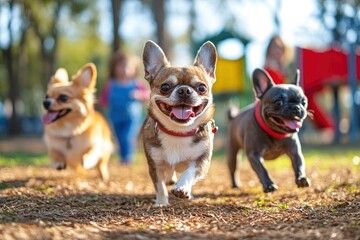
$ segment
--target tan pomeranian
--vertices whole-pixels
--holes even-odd
[[[82,175],[84,174],[86,169],[96,167],[103,181],[107,182],[109,178],[108,166],[108,162],[113,149],[113,144],[111,140],[111,133],[109,125],[103,116],[94,110],[94,96],[97,73],[95,65],[91,63],[84,65],[72,78],[69,82],[67,72],[64,68],[59,68],[49,82],[46,97],[43,103],[46,112],[42,118],[44,125],[44,139],[47,146],[50,159],[55,168],[59,170],[69,167]]]

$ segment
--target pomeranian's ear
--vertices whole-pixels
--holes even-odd
[[[96,84],[96,80],[97,74],[96,66],[92,63],[87,63],[89,64],[85,64],[77,73],[77,74],[72,77],[72,82],[73,80],[74,84],[83,88],[94,89]]]
[[[62,83],[67,82],[69,81],[68,76],[68,75],[67,71],[63,68],[59,68],[52,77],[49,83],[49,85],[51,85],[57,83]]]

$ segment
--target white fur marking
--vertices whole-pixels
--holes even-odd
[[[168,79],[173,85],[177,85],[178,84],[178,80],[176,76],[172,75],[168,77]]]
[[[193,143],[193,137],[181,137],[181,138],[169,135],[160,131],[159,132],[159,138],[162,144],[163,148],[151,148],[151,155],[155,162],[166,160],[165,161],[169,164],[173,166],[178,163],[185,161],[194,161],[203,154],[206,147],[208,143],[208,139],[207,139],[196,144]]]
[[[158,207],[169,205],[168,198],[168,192],[166,188],[164,181],[160,181],[158,180],[157,184],[156,182],[157,188],[157,194],[155,206]]]
[[[101,156],[101,152],[102,152],[100,148],[98,147],[97,147],[87,154],[86,153],[83,157],[83,166],[85,169],[89,169],[95,167],[98,162]]]
[[[196,181],[195,179],[196,171],[196,164],[195,162],[191,162],[189,165],[189,166],[186,171],[182,174],[180,178],[176,184],[172,189],[177,191],[181,189],[185,190],[186,193],[187,191],[190,195],[191,194],[191,190]]]

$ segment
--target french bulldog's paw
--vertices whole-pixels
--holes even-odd
[[[308,187],[311,186],[311,181],[306,177],[299,177],[296,181],[297,186],[300,188]]]
[[[58,162],[54,164],[55,169],[59,171],[62,170],[66,169],[66,165],[65,162]]]
[[[175,196],[179,198],[183,198],[192,199],[192,197],[191,193],[183,188],[173,188],[171,191],[171,193],[175,195]]]
[[[272,184],[265,186],[263,190],[265,193],[272,192],[276,191],[278,188],[278,186],[277,185],[273,183],[274,184]]]

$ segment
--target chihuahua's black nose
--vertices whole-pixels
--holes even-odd
[[[177,90],[177,94],[180,96],[189,96],[191,95],[193,91],[190,87],[187,86],[183,86],[181,87]]]
[[[51,100],[47,99],[43,101],[43,105],[46,110],[48,110],[51,105]]]

